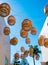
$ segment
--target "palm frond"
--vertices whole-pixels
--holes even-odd
[[[28,46],[33,48],[33,46],[31,45]]]
[[[38,45],[35,45],[34,48],[38,48]]]
[[[39,50],[38,45],[35,45],[34,48],[34,54],[36,55],[37,54],[41,54],[41,50]]]

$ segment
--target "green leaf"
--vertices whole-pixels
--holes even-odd
[[[28,46],[33,48],[33,46],[31,45]]]

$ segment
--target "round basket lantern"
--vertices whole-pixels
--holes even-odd
[[[24,55],[26,58],[28,56],[29,52],[28,50],[25,50]]]
[[[5,17],[9,15],[10,11],[10,6],[6,3],[2,3],[2,5],[1,3],[2,7],[1,9],[0,7],[1,17]]]
[[[13,25],[17,22],[16,21],[15,17],[11,15],[11,16],[8,17],[8,24],[12,26]]]
[[[48,16],[48,4],[47,4],[44,9],[44,13]]]
[[[41,46],[45,45],[44,44],[45,37],[41,35],[39,39],[38,40],[38,44]]]
[[[32,28],[32,22],[28,19],[24,19],[22,23],[22,29],[26,31],[30,31]]]
[[[1,15],[1,11],[2,5],[0,3],[0,17]]]
[[[24,57],[24,54],[21,54],[20,58],[23,59],[24,59],[25,55]]]
[[[17,45],[18,41],[19,40],[15,37],[11,39],[10,42],[11,45]]]
[[[26,44],[30,44],[30,38],[26,38]]]
[[[0,3],[0,8],[1,10],[2,6]]]
[[[21,47],[20,51],[21,49],[21,52],[25,52],[25,51],[24,47]]]
[[[39,56],[37,54],[35,58],[37,59],[35,60],[39,60]]]
[[[35,27],[32,27],[31,33],[32,35],[36,35],[37,31]]]
[[[19,59],[19,53],[15,53],[14,56],[14,58]]]
[[[26,38],[28,36],[28,32],[23,30],[20,31],[20,35],[22,38]]]
[[[32,58],[34,55],[34,50],[31,46],[29,50],[29,54]]]
[[[48,47],[48,38],[46,38],[44,42],[44,45],[47,49]]]
[[[9,35],[10,33],[10,28],[8,27],[4,27],[3,33],[5,34],[3,35]]]

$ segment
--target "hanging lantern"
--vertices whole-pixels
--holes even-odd
[[[32,28],[32,22],[28,19],[24,19],[22,23],[22,29],[26,31],[30,31]]]
[[[18,39],[15,37],[11,39],[10,42],[11,45],[16,45],[18,43]]]
[[[2,5],[0,3],[0,8],[2,8]]]
[[[1,8],[0,12],[0,16],[3,17],[9,16],[8,15],[8,10],[4,8]]]
[[[24,59],[25,55],[24,57],[24,54],[21,54],[20,58],[23,59]]]
[[[28,50],[25,50],[24,55],[26,58],[28,56],[29,52]]]
[[[9,35],[10,33],[10,28],[8,27],[4,27],[3,33],[5,34],[3,35]]]
[[[12,26],[13,25],[16,23],[15,17],[11,15],[11,16],[8,17],[8,24]]]
[[[38,40],[38,44],[41,46],[45,45],[44,44],[45,37],[44,36],[40,36],[40,38]]]
[[[48,47],[48,38],[45,38],[44,45],[47,49]]]
[[[39,60],[39,56],[37,54],[36,56],[36,60]]]
[[[44,13],[48,16],[48,4],[47,4],[44,9]]]
[[[2,8],[0,8],[1,16],[1,17],[5,17],[9,15],[10,11],[10,7],[7,3],[3,3],[1,4]]]
[[[26,38],[26,44],[30,44],[30,38]]]
[[[0,3],[0,10],[2,7],[2,5]],[[0,12],[0,17],[1,15],[1,11]]]
[[[2,7],[9,9],[8,10],[9,13],[10,11],[10,7],[8,3],[2,3],[2,5],[1,3]]]
[[[28,32],[23,30],[20,31],[20,35],[22,38],[26,38],[28,36]]]
[[[21,49],[21,52],[25,52],[25,51],[24,47],[21,47],[20,51]]]
[[[15,53],[14,56],[15,59],[19,59],[19,53]]]
[[[37,31],[36,28],[32,27],[31,33],[32,35],[36,35]]]
[[[31,46],[29,50],[29,54],[32,58],[34,55],[34,50]]]

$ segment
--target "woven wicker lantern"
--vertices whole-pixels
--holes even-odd
[[[1,10],[2,6],[0,3],[0,8]]]
[[[39,39],[38,40],[38,44],[41,46],[45,45],[44,44],[45,37],[41,35]]]
[[[20,58],[23,59],[24,59],[25,55],[24,57],[24,54],[21,54]]]
[[[11,15],[11,16],[8,17],[8,24],[12,26],[13,25],[17,22],[16,21],[15,17]]]
[[[26,38],[26,44],[30,44],[30,38]]]
[[[26,38],[28,36],[28,32],[23,30],[20,31],[20,35],[22,38]]]
[[[29,54],[32,58],[34,55],[34,50],[31,46],[29,50]]]
[[[48,47],[48,38],[45,38],[44,45],[47,49]]]
[[[19,40],[15,37],[11,39],[10,42],[11,45],[17,45],[18,41]]]
[[[37,54],[35,58],[37,59],[35,60],[39,60],[39,56]]]
[[[26,58],[28,56],[29,52],[28,50],[25,50],[24,55]]]
[[[44,9],[44,13],[48,16],[48,4],[47,4]]]
[[[22,51],[20,52],[25,52],[25,48],[23,47],[22,46],[20,50]]]
[[[7,3],[3,3],[1,4],[2,8],[0,8],[0,12],[1,12],[0,16],[3,17],[5,17],[9,15],[10,11],[10,7]]]
[[[37,31],[35,27],[32,27],[31,33],[32,35],[36,35]]]
[[[5,34],[3,35],[9,35],[10,33],[10,28],[8,27],[4,27],[3,33]]]
[[[30,31],[32,28],[32,22],[30,20],[26,19],[24,19],[22,23],[22,29],[26,31]]]
[[[19,53],[15,53],[14,56],[14,58],[19,59]]]

